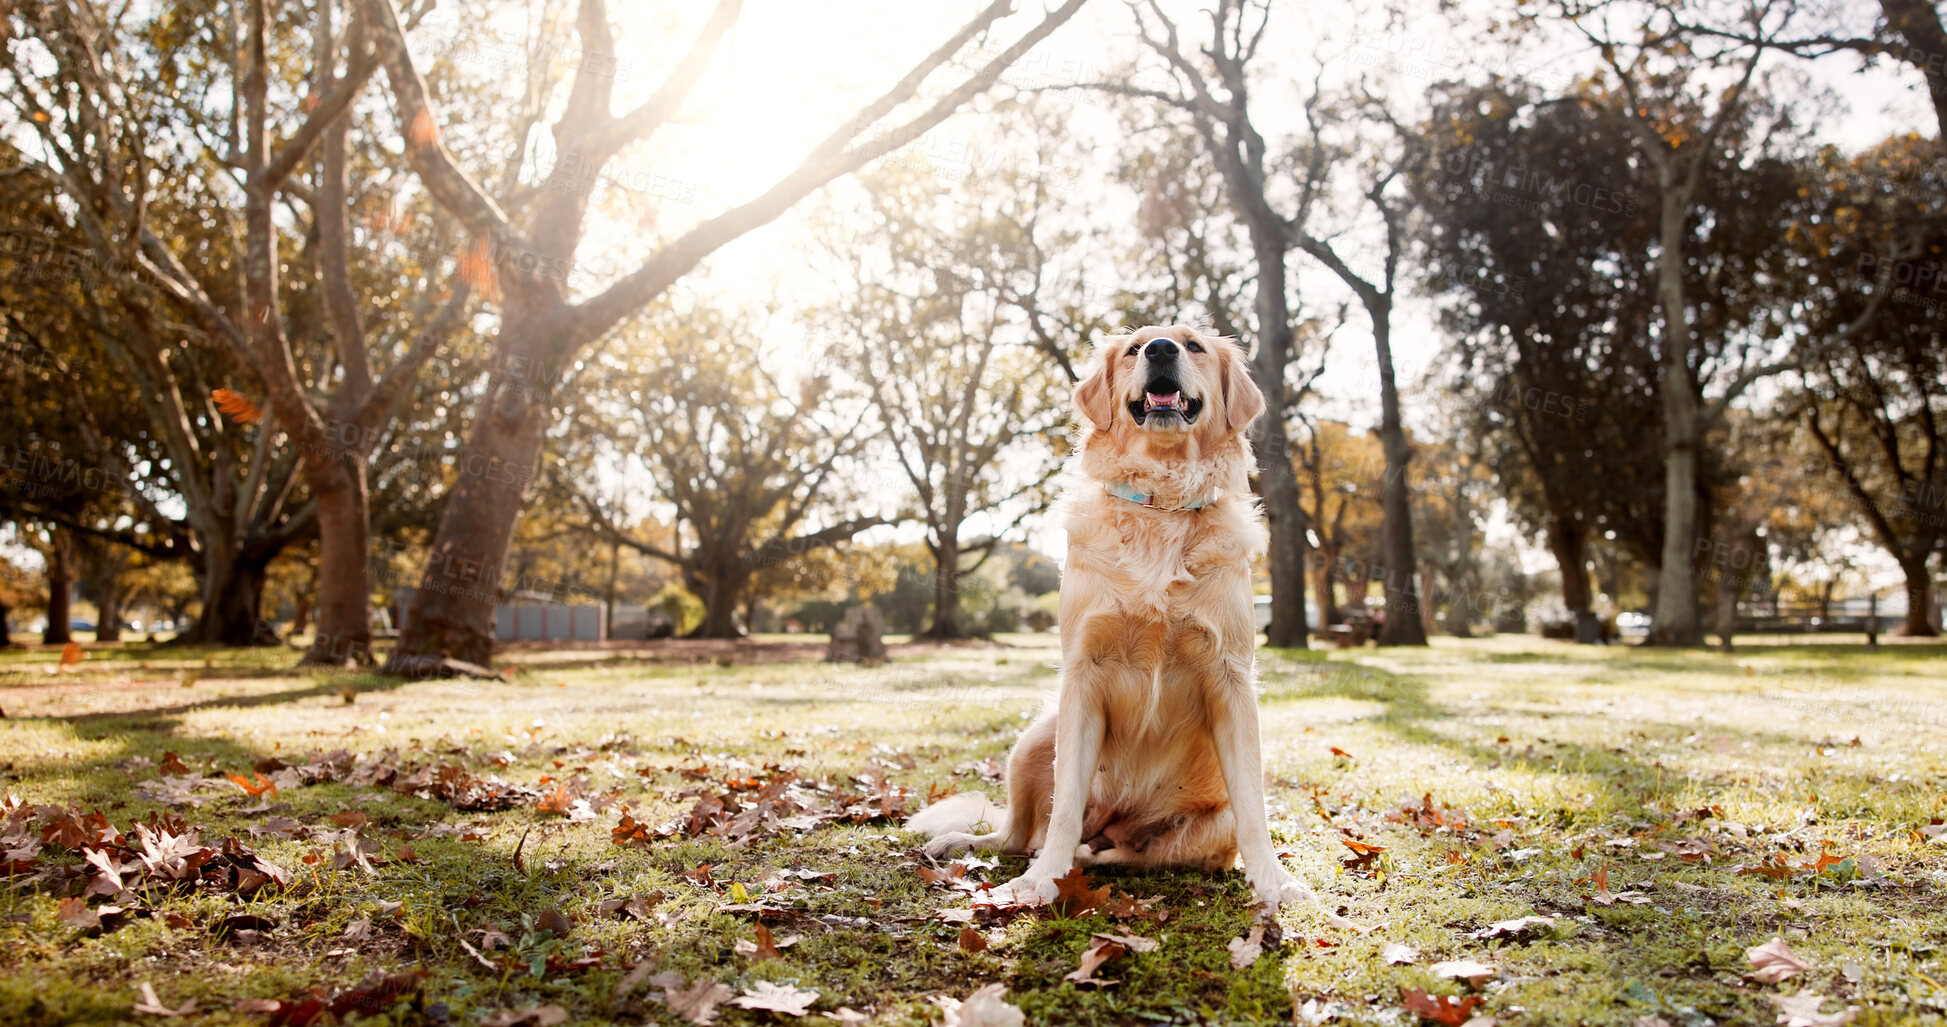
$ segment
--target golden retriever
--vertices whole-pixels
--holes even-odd
[[[1104,338],[1073,397],[1081,419],[1059,506],[1069,538],[1058,604],[1063,664],[1053,704],[1028,726],[1009,756],[1005,810],[976,794],[954,796],[918,812],[906,826],[929,837],[924,851],[935,856],[971,848],[1037,853],[1024,874],[995,890],[994,900],[1039,904],[1057,897],[1056,881],[1080,864],[1175,865],[1229,870],[1239,855],[1256,900],[1270,907],[1312,896],[1309,888],[1282,867],[1273,849],[1265,812],[1256,692],[1251,560],[1266,548],[1266,528],[1247,479],[1255,465],[1245,428],[1264,411],[1264,399],[1237,344],[1178,324]]]

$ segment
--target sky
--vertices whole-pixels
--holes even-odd
[[[973,3],[809,3],[798,0],[753,0],[685,112],[686,124],[661,138],[650,170],[671,182],[660,194],[681,199],[664,205],[658,228],[668,232],[759,193],[823,135],[977,9]],[[1254,94],[1255,119],[1272,140],[1298,127],[1298,84],[1315,76],[1327,87],[1363,80],[1393,101],[1401,117],[1418,109],[1428,86],[1441,79],[1515,72],[1549,85],[1565,84],[1594,66],[1594,54],[1580,38],[1544,30],[1516,45],[1483,44],[1468,28],[1499,9],[1498,4],[1459,4],[1449,16],[1427,7],[1390,28],[1374,4],[1279,4],[1266,34],[1260,63],[1267,69]],[[1862,74],[1848,55],[1810,62],[1772,55],[1766,64],[1830,94],[1836,105],[1820,127],[1820,136],[1854,150],[1900,131],[1931,131],[1932,120],[1919,76],[1895,65]],[[702,269],[707,288],[729,301],[814,300],[829,283],[806,246],[805,213],[819,198],[719,251]],[[1003,76],[1004,86],[1058,86],[1110,78],[1144,56],[1126,4],[1097,0]],[[1349,322],[1336,335],[1319,388],[1322,412],[1363,426],[1377,421],[1377,367],[1366,322],[1355,304]],[[996,147],[978,116],[952,118],[906,152],[936,169],[948,189],[958,176],[980,174]],[[1416,384],[1433,372],[1442,344],[1428,300],[1409,295],[1393,316],[1395,366],[1401,383]],[[1107,179],[1112,146],[1094,167],[1074,168],[1075,189],[1101,191],[1095,217],[1131,216],[1134,198]],[[1073,114],[1046,130],[1111,140],[1111,117],[1085,92],[1073,92]],[[1325,308],[1348,297],[1323,268],[1299,261],[1300,291]],[[1489,534],[1517,543],[1530,570],[1553,566],[1550,557],[1498,515]],[[670,5],[647,0],[618,10],[621,25],[668,23]],[[1009,41],[1040,13],[1036,0],[1022,0],[1021,12],[1001,23],[997,37]],[[1189,5],[1168,3],[1188,39],[1204,25]],[[1032,531],[1035,546],[1059,554],[1060,532],[1039,524]],[[1429,406],[1408,404],[1408,426],[1435,431]],[[650,89],[659,78],[652,70],[629,86]],[[792,346],[793,325],[777,324]]]

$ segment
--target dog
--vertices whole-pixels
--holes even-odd
[[[1268,908],[1313,897],[1309,888],[1282,866],[1272,847],[1265,808],[1257,705],[1251,560],[1268,546],[1263,516],[1247,480],[1255,465],[1246,429],[1266,408],[1243,351],[1232,341],[1176,324],[1102,338],[1073,399],[1080,419],[1058,506],[1069,537],[1058,602],[1063,662],[1054,701],[1026,729],[1009,756],[1005,809],[974,792],[953,796],[917,812],[906,826],[928,838],[922,849],[933,857],[974,848],[1036,854],[1023,874],[989,893],[996,903],[1048,904],[1075,865],[1182,866],[1211,871],[1229,870],[1240,856],[1253,897]]]

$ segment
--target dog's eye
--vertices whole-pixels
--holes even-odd
[[[1133,356],[1137,354],[1142,344],[1138,343],[1136,344],[1132,344],[1125,352],[1125,356]]]
[[[1190,352],[1195,353],[1200,353],[1205,352],[1204,348],[1197,342],[1193,340],[1189,340],[1184,343],[1185,348]]]

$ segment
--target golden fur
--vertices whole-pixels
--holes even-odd
[[[1230,868],[1240,854],[1256,899],[1272,906],[1310,893],[1277,862],[1266,825],[1256,704],[1251,559],[1267,547],[1263,516],[1247,484],[1254,462],[1245,429],[1265,408],[1243,353],[1234,343],[1183,326],[1151,327],[1102,340],[1074,399],[1081,419],[1059,509],[1069,536],[1060,594],[1062,672],[1055,700],[1025,731],[1009,757],[1007,809],[995,810],[980,797],[956,797],[922,811],[908,825],[931,836],[926,850],[935,855],[974,846],[1038,853],[1025,873],[1002,888],[1019,902],[1051,901],[1057,879],[1079,862]],[[1178,405],[1200,404],[1192,424],[1181,416],[1136,416],[1149,387],[1160,380],[1179,384]],[[1153,498],[1150,507],[1107,491],[1116,484]],[[984,818],[997,828],[981,836],[966,833]]]

